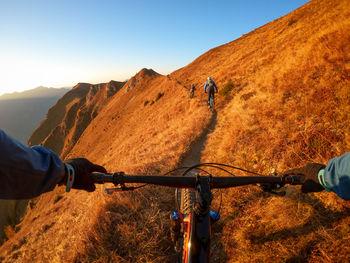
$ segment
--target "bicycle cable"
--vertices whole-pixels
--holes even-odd
[[[162,175],[164,176],[176,171],[184,169],[187,169],[192,168],[188,171],[185,171],[182,175],[182,176],[188,173],[190,170],[195,169],[195,168],[189,167],[178,167],[180,168],[176,168],[165,173]],[[209,175],[210,173],[206,171],[205,170],[200,168],[196,168],[198,170],[202,171]]]
[[[259,176],[265,176],[265,175],[255,172],[251,171],[238,167],[230,165],[218,163],[202,163],[198,164],[194,166],[191,166],[194,168],[202,166],[205,166],[214,165],[227,167],[238,170],[248,173],[253,174]]]
[[[199,164],[194,166],[187,168],[189,169],[185,171],[184,174],[188,173],[190,170],[194,169],[198,169],[206,172],[207,174],[208,172],[202,169],[201,169],[197,167],[204,166],[215,168],[223,171],[233,176],[237,176],[236,175],[221,167],[216,166],[211,164]]]

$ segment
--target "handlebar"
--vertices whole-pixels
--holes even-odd
[[[217,188],[227,188],[253,184],[274,184],[282,186],[286,184],[296,185],[300,185],[303,175],[287,176],[282,175],[280,176],[249,176],[225,177],[199,176],[195,177],[183,176],[168,176],[146,175],[126,175],[122,172],[110,174],[98,173],[92,173],[95,182],[96,184],[111,183],[122,186],[126,183],[140,183],[157,185],[178,188],[195,188],[200,178],[209,177],[210,185],[212,189]]]

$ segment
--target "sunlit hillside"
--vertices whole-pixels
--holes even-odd
[[[280,172],[310,162],[326,162],[331,158],[349,151],[350,47],[350,6],[347,0],[316,0],[229,43],[208,51],[190,64],[165,77],[151,70],[143,69],[123,86],[108,102],[81,135],[67,157],[85,157],[106,167],[110,172],[123,170],[127,173],[159,174],[197,157],[204,161],[223,162],[266,174],[274,169]],[[8,230],[8,240],[0,249],[0,259],[4,262],[45,261],[56,262],[172,262],[174,252],[169,236],[169,213],[173,207],[173,190],[147,186],[140,190],[106,196],[102,190],[107,186],[98,186],[97,191],[91,194],[76,191],[66,194],[63,188],[59,188],[32,201],[23,222],[13,231]],[[220,221],[213,226],[212,262],[347,262],[350,257],[350,205],[331,193],[301,194],[297,187],[287,187],[285,197],[264,193],[256,186],[228,190],[224,192]],[[217,97],[216,113],[208,112],[202,87],[208,75],[212,77],[221,90]],[[198,88],[194,99],[188,99],[188,88],[193,82]],[[197,152],[190,151],[194,146]]]
[[[63,158],[67,155],[79,138],[85,129],[104,107],[110,99],[126,82],[111,81],[108,83],[93,84],[85,83],[79,83],[70,91],[61,98],[54,106],[50,108],[45,118],[37,128],[31,135],[28,141],[28,145],[36,145],[40,144],[54,151]]]

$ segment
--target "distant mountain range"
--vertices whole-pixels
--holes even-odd
[[[56,103],[58,99],[70,90],[70,88],[48,88],[43,86],[34,89],[22,92],[17,92],[0,96],[0,128],[19,141],[26,144],[30,135],[33,131],[40,123],[44,119],[48,109]]]

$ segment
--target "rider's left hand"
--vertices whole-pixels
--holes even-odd
[[[88,160],[84,158],[77,158],[73,159],[70,159],[63,162],[66,164],[68,164],[72,166],[75,172],[75,178],[73,183],[72,188],[77,189],[86,190],[84,191],[92,192],[96,189],[93,178],[92,179],[91,173],[96,172],[106,173],[107,172],[105,168],[101,166],[92,163]],[[66,175],[62,182],[66,185],[67,179],[67,175]]]

